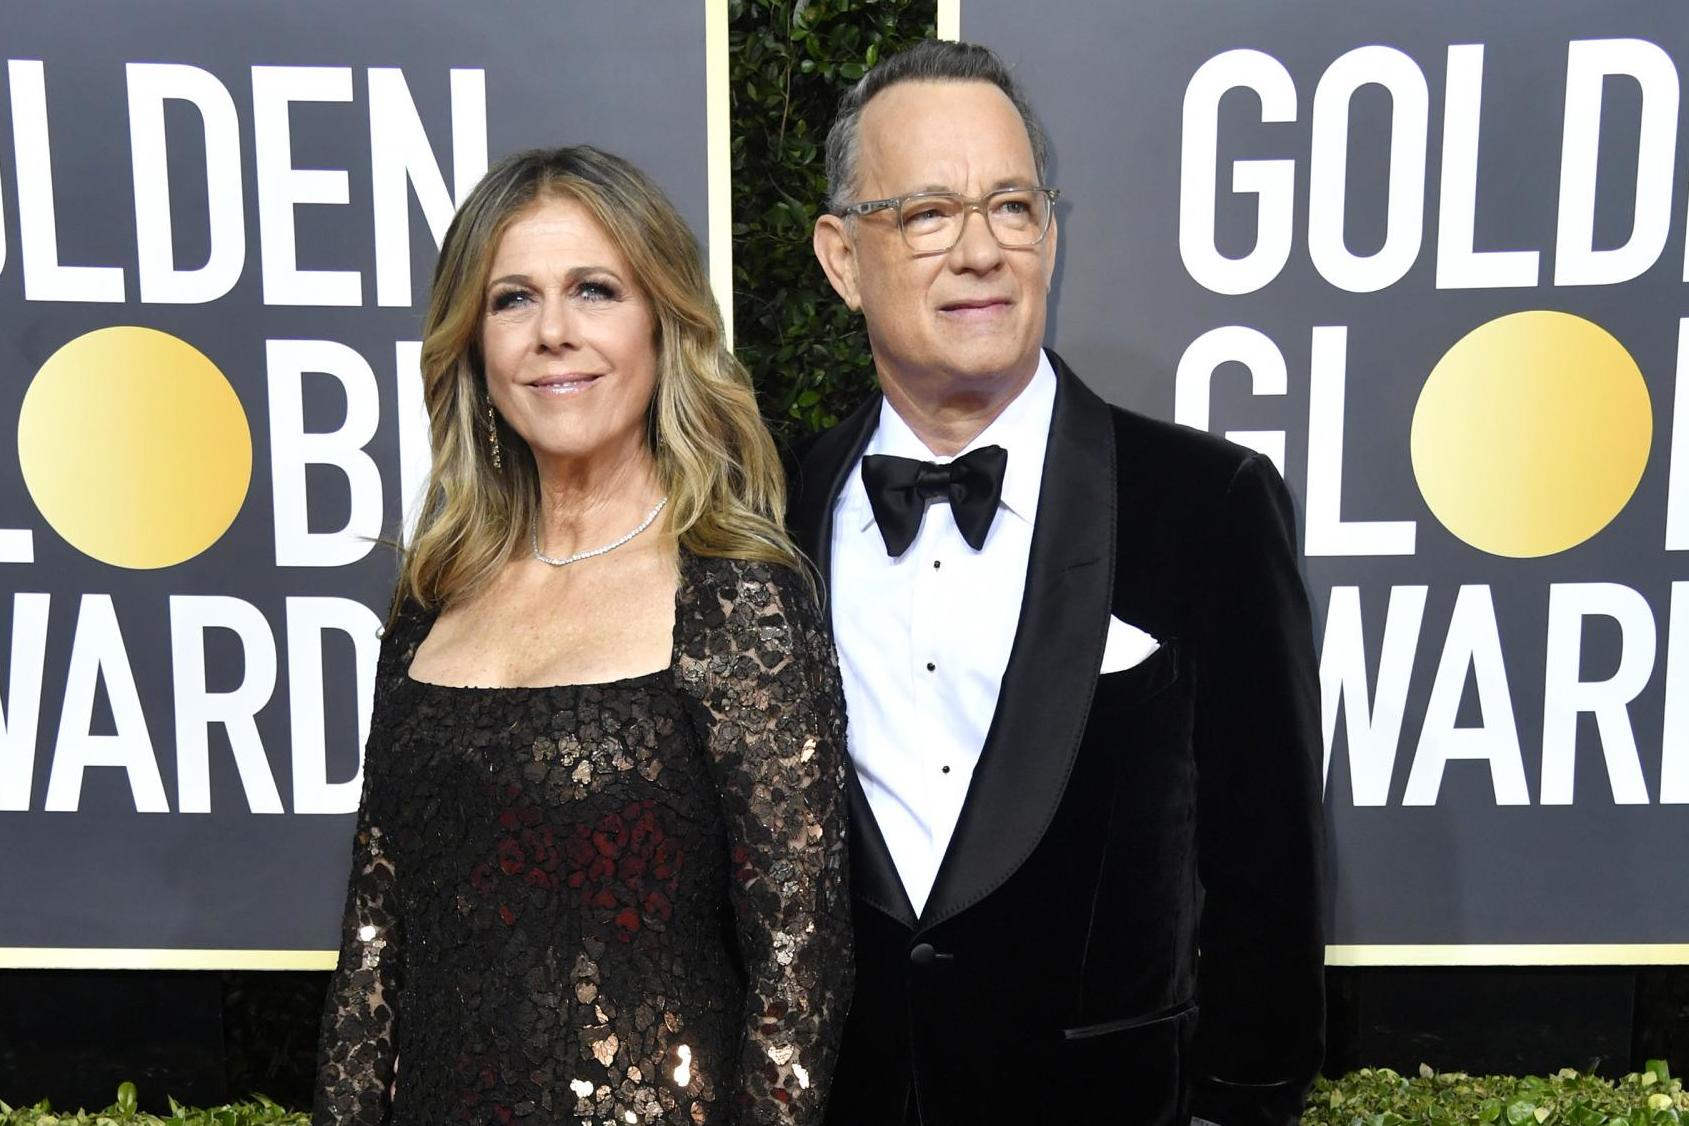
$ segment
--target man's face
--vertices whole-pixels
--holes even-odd
[[[1045,326],[1047,296],[1056,253],[1055,226],[1038,246],[1006,250],[998,245],[980,212],[969,213],[960,242],[946,253],[918,254],[903,242],[894,212],[887,210],[843,221],[823,219],[816,233],[816,250],[841,298],[864,313],[880,376],[907,387],[917,382],[955,392],[1028,379],[1037,364]],[[859,121],[857,200],[874,200],[924,191],[954,191],[973,198],[998,188],[1038,183],[1031,145],[1017,110],[1003,92],[987,82],[906,82],[887,88],[868,102]]]

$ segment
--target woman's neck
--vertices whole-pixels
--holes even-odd
[[[654,460],[643,447],[617,458],[535,459],[539,474],[538,538],[540,551],[552,556],[565,556],[603,546],[637,527],[663,495]]]

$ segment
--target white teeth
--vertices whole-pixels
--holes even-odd
[[[555,394],[570,394],[582,391],[596,382],[599,377],[594,376],[584,378],[553,382],[536,383],[531,386],[543,392]]]

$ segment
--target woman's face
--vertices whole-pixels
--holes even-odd
[[[583,207],[570,199],[546,199],[529,206],[510,223],[495,249],[484,300],[481,345],[488,389],[497,411],[531,448],[542,467],[549,460],[604,456],[645,446],[646,412],[654,393],[657,365],[654,314],[622,254]]]

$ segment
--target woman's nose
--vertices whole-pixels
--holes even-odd
[[[564,348],[574,343],[575,320],[564,297],[547,298],[542,304],[536,324],[539,345],[546,350],[556,350]]]

